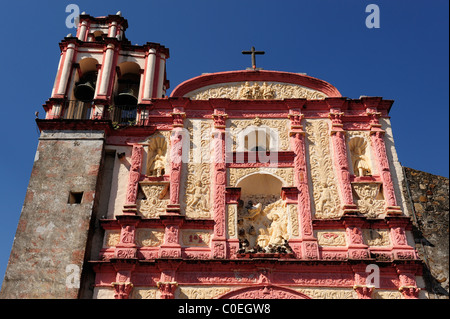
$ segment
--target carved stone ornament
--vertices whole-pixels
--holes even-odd
[[[288,214],[286,204],[281,198],[279,200],[263,206],[262,202],[257,203],[250,200],[239,209],[238,216],[238,236],[240,244],[240,253],[293,253],[287,242],[290,237],[288,229]]]
[[[369,176],[373,175],[372,170],[371,162],[369,156],[369,147],[370,143],[369,141],[368,132],[348,132],[349,139],[348,141],[348,145],[351,157],[351,161],[354,175],[358,177],[365,176]]]
[[[181,233],[181,240],[182,246],[187,247],[209,247],[210,241],[212,236],[211,232],[196,230],[182,230]]]
[[[185,95],[193,100],[205,100],[213,98],[246,99],[264,99],[268,100],[273,99],[304,98],[311,100],[320,100],[327,97],[324,93],[298,85],[278,82],[234,82],[230,83],[207,86],[191,92]]]
[[[388,246],[391,244],[390,239],[390,234],[389,230],[377,229],[363,229],[362,231],[364,243],[368,245],[369,246]]]
[[[160,214],[165,212],[165,208],[169,202],[168,194],[168,190],[169,184],[166,182],[145,182],[141,181],[139,183],[142,190],[145,195],[144,199],[137,200],[138,204],[138,210],[144,217],[149,218],[158,218]]]
[[[168,150],[166,138],[160,134],[154,136],[148,140],[147,168],[146,175],[160,177],[167,173],[166,168],[168,167],[167,162],[167,150]]]
[[[336,180],[333,168],[330,148],[329,131],[327,120],[312,120],[306,122],[307,142],[310,157],[311,175],[313,187],[313,194],[315,210],[315,218],[321,219],[326,218],[336,218],[342,215],[340,208],[340,203]]]
[[[318,239],[318,244],[322,246],[345,246],[346,244],[346,233],[343,231],[329,231],[321,230],[319,231],[315,231],[317,239]]]
[[[178,296],[175,296],[179,299],[212,299],[231,291],[231,288],[225,287],[181,287],[180,285]]]
[[[163,243],[164,239],[164,231],[155,229],[144,229],[140,228],[142,229],[137,229],[136,234],[136,242],[138,246],[145,247],[155,247],[159,246]]]
[[[384,212],[384,207],[385,201],[379,198],[380,188],[381,187],[380,183],[361,183],[352,183],[353,188],[357,196],[355,203],[357,204],[360,213],[370,218],[379,218]]]

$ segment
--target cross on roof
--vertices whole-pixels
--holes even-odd
[[[251,54],[252,66],[252,67],[255,71],[256,67],[256,59],[255,55],[257,54],[260,55],[264,55],[265,53],[265,51],[255,51],[255,49],[252,45],[251,51],[242,51],[242,54]]]

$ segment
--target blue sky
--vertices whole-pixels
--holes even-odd
[[[58,43],[69,33],[75,34],[77,30],[66,28],[66,5],[73,3],[92,16],[114,14],[120,10],[129,23],[127,38],[134,44],[157,42],[169,48],[170,56],[167,62],[167,70],[172,89],[185,80],[206,73],[244,69],[250,66],[250,57],[240,53],[253,47],[266,51],[266,55],[257,57],[257,66],[265,69],[305,73],[333,84],[344,96],[357,99],[362,95],[378,96],[395,101],[390,114],[397,152],[402,165],[445,177],[449,175],[449,2],[445,0],[420,1],[406,0],[309,0],[281,0],[277,1],[255,0],[200,0],[140,1],[136,0],[80,1],[17,1],[2,2],[2,18],[0,60],[2,64],[0,81],[1,105],[4,121],[1,130],[5,154],[0,157],[2,182],[0,188],[0,281],[4,275],[30,176],[38,140],[38,132],[34,119],[34,111],[44,114],[42,105],[50,96],[60,54]],[[365,24],[367,5],[374,3],[380,7],[380,29],[368,29]]]

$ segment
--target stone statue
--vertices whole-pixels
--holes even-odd
[[[367,143],[364,138],[360,137],[356,137],[351,139],[349,144],[350,148],[353,169],[355,176],[366,176],[371,175],[371,170],[368,157],[366,155],[366,151]]]
[[[165,173],[165,156],[163,156],[163,152],[161,148],[158,148],[156,153],[150,163],[149,162],[151,175],[155,176],[160,177]]]

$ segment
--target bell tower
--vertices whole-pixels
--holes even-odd
[[[169,56],[169,50],[156,43],[147,43],[143,45],[132,45],[126,37],[125,32],[128,26],[127,20],[118,14],[99,17],[93,17],[84,13],[79,16],[79,23],[76,35],[69,34],[60,43],[61,55],[50,99],[45,103],[46,119],[99,119],[112,118],[118,122],[128,120],[136,114],[138,104],[144,104],[149,103],[151,99],[164,97],[169,86],[166,76],[166,60]]]
[[[170,84],[166,77],[166,60],[169,56],[169,50],[160,44],[148,42],[142,45],[132,45],[125,34],[128,24],[119,12],[114,15],[94,17],[84,13],[79,16],[79,22],[76,35],[69,34],[59,43],[61,54],[50,98],[44,104],[45,118],[36,120],[41,133],[30,179],[9,261],[0,293],[0,298],[88,298],[92,296],[93,273],[87,261],[96,259],[102,246],[103,231],[98,222],[107,215],[114,165],[124,148],[117,153],[107,141],[112,132],[119,136],[117,140],[126,140],[128,135],[147,115],[142,110],[149,106],[152,99],[164,97]]]

